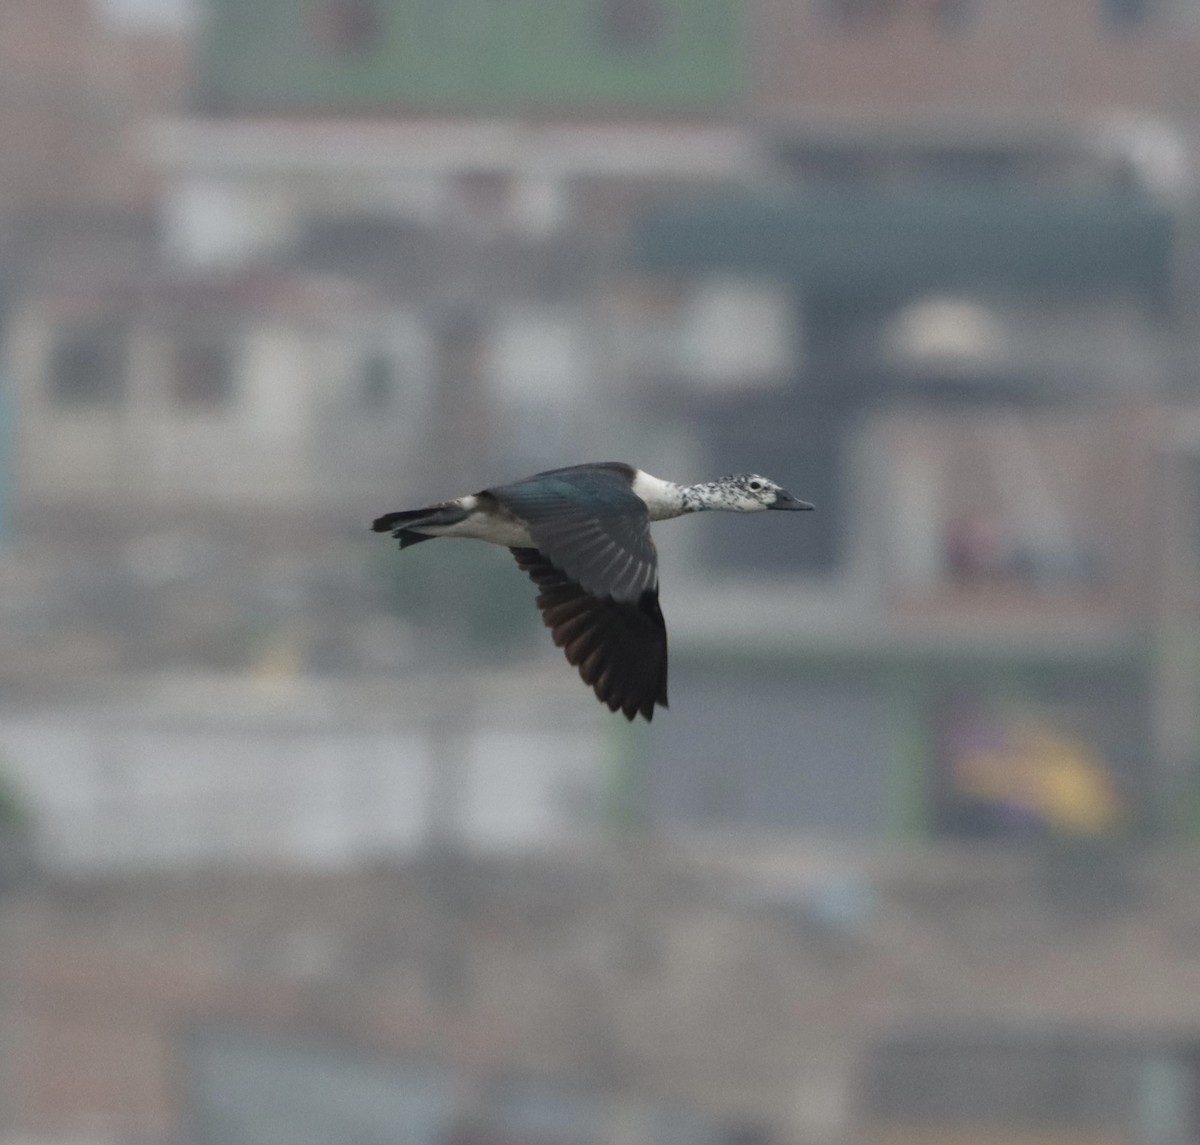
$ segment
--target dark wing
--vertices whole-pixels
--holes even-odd
[[[563,648],[568,662],[577,667],[582,680],[593,688],[598,698],[614,712],[620,710],[631,722],[639,713],[651,721],[656,703],[667,707],[667,643],[665,623],[659,607],[657,589],[647,590],[635,601],[622,601],[593,595],[554,565],[546,555],[534,548],[512,548],[511,553],[540,590],[536,602],[557,646]]]
[[[631,490],[632,468],[612,463],[548,471],[520,482],[487,490],[501,505],[526,524],[535,547],[570,580],[592,595],[637,604],[647,592],[657,594],[657,555],[650,533],[646,504]]]

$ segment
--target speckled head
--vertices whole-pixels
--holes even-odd
[[[814,506],[793,496],[776,482],[757,474],[730,474],[711,483],[710,508],[746,512],[753,512],[771,509],[778,510],[813,510]]]

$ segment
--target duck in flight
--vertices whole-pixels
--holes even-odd
[[[665,623],[658,602],[657,552],[649,531],[649,523],[707,510],[747,512],[814,509],[769,479],[753,474],[732,475],[696,485],[676,485],[624,463],[604,462],[554,469],[514,482],[422,508],[388,513],[373,521],[373,530],[398,538],[401,549],[438,537],[472,538],[507,547],[540,591],[536,602],[555,643],[604,705],[632,720],[639,714],[650,721],[656,704],[667,707],[667,643]]]

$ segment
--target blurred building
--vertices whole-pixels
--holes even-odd
[[[596,734],[599,716],[586,709],[556,716],[547,711],[547,697],[569,708],[570,682],[559,673],[465,673],[476,698],[473,709],[459,704],[460,725],[450,738],[414,714],[436,708],[439,679],[313,680],[297,688],[278,665],[264,664],[251,674],[128,681],[100,696],[10,705],[0,732],[8,780],[37,811],[36,862],[53,877],[82,878],[197,868],[335,870],[418,859],[430,845],[430,793],[450,751],[462,753],[465,772],[458,823],[467,850],[487,856],[541,852],[596,837],[604,798],[604,739]],[[0,851],[0,887],[28,872],[6,869],[8,855]],[[0,806],[0,839],[6,821]]]
[[[426,866],[325,875],[277,872],[82,879],[7,902],[1,959],[6,1038],[27,1049],[0,1057],[0,1091],[13,1140],[233,1144],[271,1140],[315,1143],[342,1136],[369,1145],[404,1139],[423,1145],[452,1140],[591,1145],[636,1141],[669,1145],[868,1145],[1194,1142],[1197,1138],[1196,887],[1191,860],[1165,857],[1112,867],[1094,850],[1039,855],[972,848],[864,859],[741,846],[732,865],[726,848],[619,855],[566,849],[547,863],[524,855],[459,866],[450,913]],[[446,936],[457,958],[454,989],[445,994]]]
[[[431,332],[400,302],[360,280],[279,271],[190,277],[141,271],[63,275],[15,315],[9,334],[21,431],[17,457],[24,499],[45,506],[82,508],[102,504],[112,517],[136,511],[170,517],[198,508],[285,509],[293,513],[344,509],[347,500],[395,479],[399,459],[420,451],[432,401]]]
[[[6,330],[22,555],[10,562],[13,634],[27,653],[16,673],[57,679],[68,664],[142,672],[177,667],[365,673],[419,662],[404,624],[376,622],[388,589],[344,572],[343,545],[390,498],[425,497],[511,473],[614,450],[681,477],[751,467],[778,474],[821,507],[803,529],[721,518],[663,529],[679,715],[639,748],[652,815],[672,825],[808,833],[1021,835],[1146,827],[1192,774],[1200,740],[1190,712],[1198,681],[1185,602],[1194,598],[1190,460],[1192,250],[1187,131],[1113,116],[1183,114],[1194,30],[1178,12],[1096,5],[1041,6],[596,3],[444,6],[332,0],[321,5],[212,3],[202,24],[190,110],[142,124],[141,142],[158,180],[159,246],[119,236],[38,259]],[[1058,98],[1035,123],[1015,77],[1006,102],[984,81],[1006,73],[1019,35],[1049,46],[1026,66],[1059,76]],[[29,615],[73,618],[34,640]],[[93,559],[82,569],[61,554],[84,537]],[[1121,80],[1106,87],[1087,80],[1107,59]],[[839,76],[866,73],[850,100]],[[892,71],[863,63],[888,50]],[[806,45],[785,68],[783,45]]]
[[[0,555],[0,825],[23,845],[31,831],[44,882],[22,891],[29,857],[0,852],[0,1139],[108,1144],[392,1139],[402,1122],[417,1142],[900,1144],[1196,1140],[1196,912],[1189,862],[1134,861],[1129,841],[1176,840],[1193,827],[1200,746],[1200,420],[1195,399],[1196,211],[1191,172],[1200,26],[1184,4],[1135,0],[211,0],[197,26],[181,25],[136,36],[105,6],[17,5],[0,16],[0,114],[16,157],[0,174],[0,205],[55,215],[13,259],[3,352],[11,410],[12,537]],[[365,526],[376,512],[586,457],[623,456],[667,477],[763,470],[819,506],[799,524],[784,514],[667,523],[658,533],[672,646],[672,706],[650,729],[617,727],[579,688],[500,554],[406,557],[401,588],[367,553]],[[180,107],[180,27],[199,35],[188,105]]]
[[[1197,637],[1179,610],[1197,566],[1172,538],[1191,529],[1161,498],[1180,462],[1160,431],[1194,400],[1189,314],[1195,298],[1191,117],[1196,29],[1184,12],[1163,6],[879,4],[753,5],[752,100],[771,175],[752,190],[710,194],[701,204],[655,205],[636,225],[629,309],[638,316],[625,365],[666,431],[693,443],[693,469],[731,460],[782,473],[820,506],[819,521],[779,542],[711,520],[691,531],[683,567],[696,575],[673,630],[678,680],[693,655],[692,696],[746,695],[732,713],[706,701],[658,735],[648,753],[658,814],[684,824],[738,823],[776,831],[1003,835],[1125,829],[1157,819],[1194,766],[1200,743],[1188,712],[1199,687],[1181,647]],[[747,344],[788,349],[758,362],[726,362],[741,330]],[[732,663],[726,649],[736,628],[744,654]],[[735,753],[749,762],[733,777],[726,761]]]
[[[207,463],[229,474],[246,471],[242,495],[292,508],[337,504],[444,469],[480,480],[489,467],[572,456],[604,404],[613,324],[605,320],[601,285],[622,230],[644,196],[745,179],[757,167],[753,139],[726,122],[741,75],[738,21],[727,5],[680,6],[669,13],[635,5],[560,13],[561,5],[526,4],[502,11],[331,2],[327,4],[210,5],[191,114],[159,118],[140,139],[163,183],[160,250],[114,277],[111,258],[50,266],[27,296],[13,339],[20,424],[18,463],[29,501],[77,499],[80,489],[129,507],[164,498],[162,463],[187,465],[204,422],[224,441]],[[314,381],[313,407],[356,403],[392,459],[347,447],[323,415],[310,421],[304,382],[290,383],[293,368]],[[310,322],[313,304],[346,314],[348,326],[377,329],[359,338],[362,362],[334,364],[333,341]],[[293,366],[279,360],[275,408],[257,399],[272,372],[254,347],[289,343],[289,326],[298,332]],[[228,489],[184,473],[168,496],[225,504]],[[156,463],[130,443],[129,424],[153,421],[180,445],[161,442]],[[327,467],[315,454],[360,457],[374,484],[358,485],[340,463]],[[303,477],[279,462],[278,448],[308,457]],[[553,81],[533,65],[551,50],[563,65]],[[252,422],[268,416],[279,443],[266,444]],[[162,361],[142,345],[150,327],[158,328]],[[86,453],[71,445],[72,426],[91,443]],[[92,379],[86,386],[63,385],[64,371]],[[450,65],[483,51],[477,69]],[[179,370],[208,380],[171,382]],[[356,393],[342,401],[338,376]]]
[[[188,85],[189,47],[180,22],[136,18],[120,20],[120,0],[11,0],[0,14],[0,137],[5,158],[0,179],[0,214],[7,246],[13,229],[37,224],[44,230],[53,214],[152,209],[156,196],[157,174],[146,161],[136,139],[147,116],[161,115],[180,108]]]
[[[775,0],[752,0],[754,26],[752,74],[755,106],[783,122],[824,122],[853,130],[917,121],[932,125],[945,115],[961,122],[980,116],[996,125],[1020,125],[1033,131],[1065,120],[1099,129],[1107,116],[1114,115],[1113,142],[1123,135],[1152,157],[1164,159],[1163,176],[1176,177],[1177,152],[1168,132],[1137,130],[1139,116],[1189,131],[1200,101],[1196,62],[1200,39],[1193,6],[1168,0],[1067,0],[1050,6],[1031,0],[839,0],[809,4]]]
[[[644,217],[636,234],[641,264],[659,295],[660,342],[682,346],[673,359],[650,356],[631,364],[665,424],[689,417],[702,457],[754,456],[763,470],[800,473],[795,483],[820,506],[819,523],[771,544],[772,559],[723,521],[705,521],[690,535],[697,546],[684,568],[703,568],[676,632],[714,697],[745,677],[745,661],[723,668],[731,621],[757,648],[757,693],[731,714],[706,703],[655,739],[662,811],[788,829],[1022,834],[1057,829],[1060,810],[1046,806],[1025,773],[1052,770],[1060,756],[1121,795],[1126,826],[1148,813],[1150,794],[1180,775],[1195,744],[1165,760],[1154,733],[1160,666],[1154,647],[1168,603],[1161,589],[1165,536],[1185,526],[1156,501],[1165,466],[1161,431],[1168,408],[1188,395],[1172,273],[1183,242],[1180,214],[1150,187],[1127,183],[1086,141],[981,138],[949,127],[938,137],[791,141],[785,153],[792,187],[728,195],[698,207],[660,209]],[[731,287],[777,293],[796,356],[772,377],[735,372],[715,380],[687,365],[699,356],[687,343],[712,331],[689,317],[698,300]],[[964,177],[982,152],[1009,156],[1008,176]],[[736,744],[753,762],[732,778],[723,762]],[[1054,746],[1040,765],[1026,762],[1030,737]],[[830,174],[823,163],[836,149],[854,175]],[[711,784],[697,781],[696,758],[713,758]],[[980,790],[977,760],[988,758],[986,791]]]

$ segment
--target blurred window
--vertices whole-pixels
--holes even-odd
[[[404,268],[418,261],[425,235],[410,219],[359,213],[351,215],[314,213],[304,224],[306,230],[295,248],[295,261],[306,267],[353,276],[395,276],[398,268]]]
[[[602,35],[607,46],[615,50],[645,49],[657,46],[663,37],[665,22],[660,0],[600,0],[600,18]]]
[[[118,402],[124,393],[125,355],[125,330],[122,324],[112,321],[100,321],[66,329],[56,336],[51,355],[50,376],[50,394],[56,402],[69,405],[110,404]]]
[[[940,30],[954,31],[963,27],[974,13],[975,0],[825,0],[825,5],[833,21],[850,31],[860,30],[889,20],[903,13],[907,17],[922,20]]]
[[[376,0],[319,0],[315,16],[315,37],[321,46],[341,55],[362,55],[376,47],[382,38],[383,20]]]
[[[176,341],[173,347],[171,383],[173,396],[178,405],[189,408],[218,408],[228,404],[233,394],[233,354],[227,343],[218,339],[195,336],[185,336]]]
[[[360,397],[363,410],[370,415],[377,415],[386,413],[392,408],[396,394],[396,380],[394,364],[389,357],[380,351],[374,351],[368,355],[362,364],[360,378]]]
[[[850,31],[862,30],[891,16],[898,6],[898,0],[826,0],[826,7],[831,17],[837,24]]]
[[[1118,27],[1130,27],[1143,23],[1151,13],[1151,0],[1101,0],[1102,14],[1107,24]]]
[[[690,697],[689,719],[664,724],[645,760],[646,810],[655,823],[704,833],[745,832],[867,840],[884,838],[895,819],[895,793],[887,786],[894,756],[887,690],[865,670],[828,684],[781,668],[772,678],[737,667],[722,669],[715,664],[704,667],[679,667],[675,687]],[[868,907],[854,888],[829,885],[829,909],[848,925]]]
[[[409,1145],[577,1145],[609,1139],[613,1106],[610,1094],[571,1090],[552,1078],[507,1078],[488,1087],[466,1119],[458,1106],[467,1077],[442,1067],[372,1052],[350,1043],[309,1036],[278,1036],[220,1022],[193,1028],[184,1045],[183,1078],[190,1108],[195,1111],[195,1145],[248,1145],[252,1142],[352,1142],[362,1145],[401,1141]],[[629,1137],[662,1145],[762,1145],[769,1139],[754,1126],[733,1133],[708,1113],[695,1109],[622,1102],[623,1112],[635,1125]]]
[[[975,0],[929,0],[932,9],[931,18],[933,23],[939,30],[951,32],[959,31],[969,23],[975,14]]]
[[[916,1034],[872,1047],[867,1056],[863,1093],[868,1118],[878,1125],[919,1126],[942,1141],[950,1130],[958,1140],[981,1140],[985,1131],[1003,1130],[1004,1140],[1102,1140],[1175,1141],[1192,1140],[1185,1132],[1193,1101],[1188,1078],[1195,1059],[1191,1046],[1114,1040],[1052,1031],[1017,1036],[981,1031]]]
[[[510,214],[513,191],[513,179],[503,171],[480,170],[464,171],[455,178],[455,185],[457,204],[464,220],[478,224],[492,225],[505,222]]]

